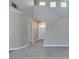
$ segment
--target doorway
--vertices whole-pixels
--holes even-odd
[[[46,22],[42,19],[33,19],[35,20],[31,20],[29,23],[29,24],[28,28],[29,26],[28,33],[29,31],[29,36],[28,36],[30,41],[33,42],[37,41],[38,40],[44,39],[44,37],[46,30]]]
[[[32,24],[32,28],[33,32],[32,30],[33,36],[32,34],[33,38],[33,41],[40,40],[40,39],[44,39],[44,37],[46,30],[46,23],[44,19],[36,19],[34,20],[33,20]]]
[[[46,30],[46,22],[42,19],[38,20],[37,19],[38,29],[38,40],[43,39],[44,39],[44,37]]]

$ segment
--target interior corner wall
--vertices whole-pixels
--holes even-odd
[[[19,13],[20,11],[13,9],[15,8],[10,8],[9,11],[9,49],[16,48],[26,45],[28,40],[28,32],[27,21],[27,17],[23,14]],[[16,13],[16,11],[17,11],[17,12]]]
[[[43,45],[46,46],[68,46],[69,44],[69,19],[68,12],[68,8],[61,8],[59,7],[55,8],[51,8],[47,6],[44,7],[36,6],[34,8],[34,14],[33,12],[34,16],[32,17],[39,19],[37,18],[42,19],[44,19],[46,22],[46,32],[44,36],[44,41]]]
[[[45,35],[44,46],[69,46],[69,22],[68,17],[62,17],[60,21],[58,22],[53,26],[53,25],[49,28],[45,34],[47,35]]]
[[[10,3],[10,7],[12,2],[14,2],[18,7],[19,8],[15,9],[11,7],[9,8],[9,49],[12,49],[24,46],[24,45],[28,44],[29,40],[29,33],[28,35],[29,31],[28,33],[29,29],[28,25],[29,26],[28,24],[30,19],[31,21],[33,18],[33,10],[34,0],[22,0],[24,1],[20,0],[10,0],[9,3],[10,1],[9,5]]]

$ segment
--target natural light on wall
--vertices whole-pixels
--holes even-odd
[[[56,2],[50,2],[50,7],[56,7]]]
[[[45,24],[46,26],[45,22],[40,22],[39,25],[41,28],[45,28]]]
[[[61,2],[61,7],[66,7],[66,2]]]
[[[45,24],[41,24],[40,27],[45,28]]]
[[[46,4],[46,2],[39,2],[39,6],[45,6]]]

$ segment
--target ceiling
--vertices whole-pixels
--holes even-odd
[[[17,9],[22,11],[25,12],[26,12],[26,11],[30,5],[31,6],[32,6],[34,2],[33,0],[9,0],[9,6],[12,6],[12,2],[16,4],[17,5]],[[27,9],[26,10],[26,8],[27,8]]]
[[[11,7],[13,1],[18,7],[17,9],[24,12],[24,13],[28,13],[27,12],[29,9],[30,11],[29,6],[33,6],[34,4],[34,0],[9,0],[9,4]],[[63,11],[66,10],[68,13],[68,8],[66,9],[63,9],[63,7],[61,11],[61,8],[59,8],[58,8],[56,13],[58,14],[62,14],[63,15],[67,14],[67,13]],[[57,1],[58,0],[56,0],[56,1]]]

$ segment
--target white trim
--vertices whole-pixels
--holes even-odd
[[[45,47],[69,47],[69,45],[42,45]]]
[[[9,49],[9,51],[14,50],[16,50],[27,47],[30,45],[28,44],[25,45],[20,47],[14,48]]]

